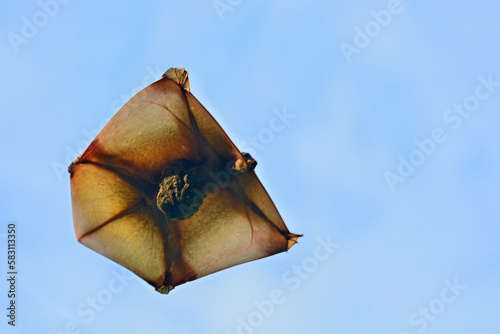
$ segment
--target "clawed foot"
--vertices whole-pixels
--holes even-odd
[[[170,79],[174,81],[181,87],[188,92],[189,92],[190,88],[189,87],[188,72],[183,68],[170,68],[164,73],[162,77]]]

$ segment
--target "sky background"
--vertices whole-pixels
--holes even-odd
[[[0,282],[1,333],[136,333],[140,334],[237,333],[398,333],[498,333],[500,329],[500,243],[500,151],[500,36],[499,5],[491,1],[281,1],[243,1],[233,0],[209,1],[59,1],[0,1],[0,256],[1,278],[6,274],[6,234],[9,221],[17,224],[18,269],[17,328],[6,325],[7,285],[3,277]],[[212,114],[240,149],[250,151],[259,163],[256,171],[291,231],[305,236],[288,252],[232,268],[175,288],[169,295],[161,295],[141,279],[75,241],[67,165],[80,154],[111,116],[134,94],[157,79],[170,67],[184,67],[189,71],[191,91]],[[278,110],[292,115],[281,131],[268,131]],[[452,110],[462,103],[470,110],[462,116]],[[260,138],[259,145],[250,145],[250,137]],[[427,143],[425,154],[416,142]]]

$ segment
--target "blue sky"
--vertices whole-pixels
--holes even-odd
[[[17,222],[18,269],[17,328],[12,330],[2,314],[1,333],[170,333],[293,333],[316,332],[341,333],[493,333],[499,331],[500,293],[499,279],[500,163],[498,126],[500,119],[500,37],[499,6],[493,2],[369,1],[358,3],[339,1],[148,1],[42,1],[0,2],[0,87],[3,93],[0,102],[0,257],[5,274],[7,224]],[[190,73],[191,91],[213,115],[240,149],[251,150],[259,164],[256,171],[292,232],[306,235],[287,253],[241,265],[178,287],[168,296],[157,294],[147,283],[76,241],[73,229],[68,176],[64,168],[81,152],[105,123],[133,94],[157,79],[170,67],[185,67]],[[268,132],[277,111],[291,115],[282,130]],[[2,278],[0,301],[5,314],[7,283]]]

